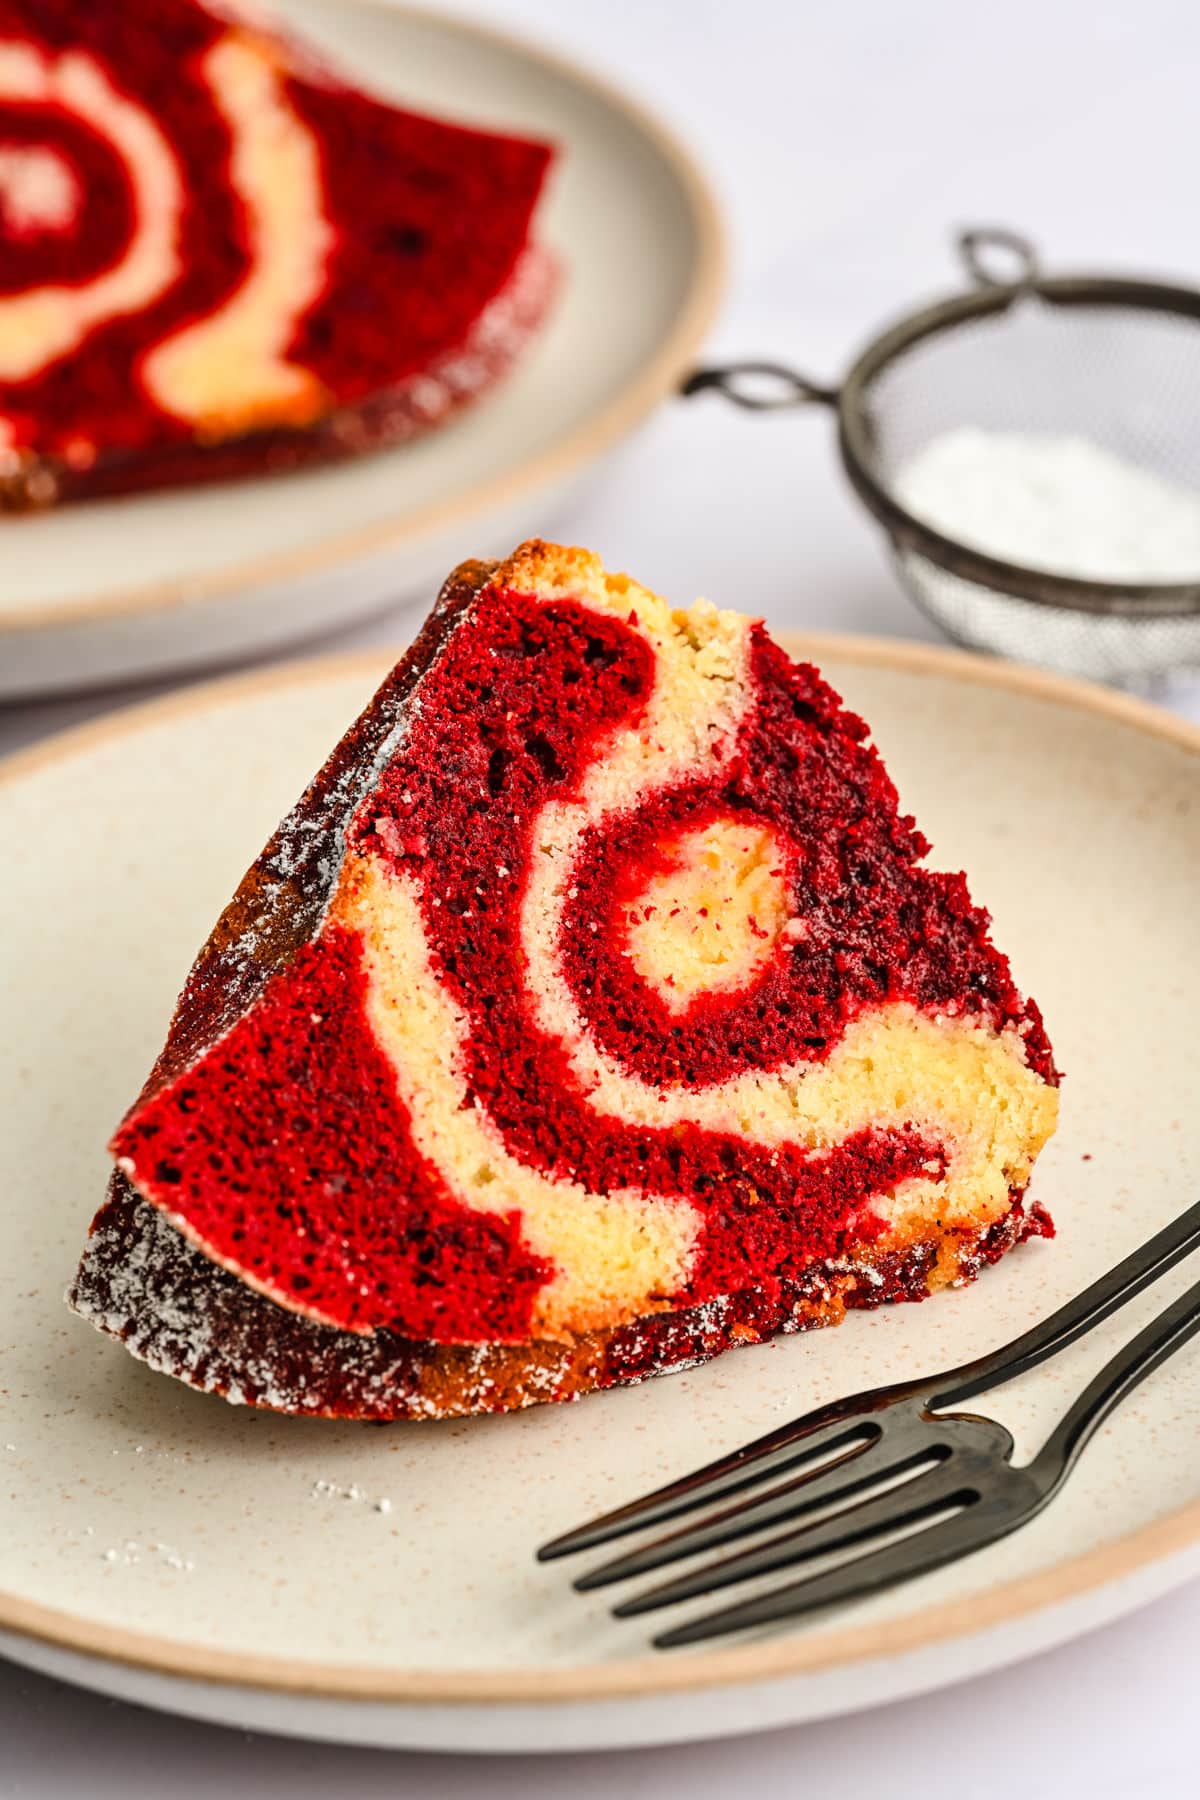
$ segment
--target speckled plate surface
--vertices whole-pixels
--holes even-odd
[[[386,0],[272,0],[271,11],[372,90],[392,100],[451,119],[546,137],[561,149],[536,220],[538,237],[559,257],[565,274],[552,315],[509,377],[449,426],[408,445],[345,463],[287,475],[99,501],[0,523],[0,698],[100,685],[263,652],[429,589],[469,542],[478,554],[499,554],[549,521],[595,463],[669,394],[692,362],[716,305],[722,278],[721,226],[705,178],[667,128],[588,71],[490,27]]]
[[[597,1598],[572,1594],[564,1567],[534,1565],[537,1542],[837,1393],[963,1360],[1005,1340],[1072,1294],[1197,1195],[1200,1158],[1193,1036],[1200,982],[1194,898],[1200,867],[1200,731],[1123,698],[940,650],[824,639],[809,645],[874,733],[943,865],[966,867],[1024,984],[1041,998],[1067,1078],[1061,1131],[1040,1162],[1035,1190],[1060,1222],[1055,1243],[1028,1245],[968,1290],[850,1320],[840,1329],[733,1353],[702,1370],[514,1418],[375,1428],[253,1415],[154,1376],[66,1312],[60,1298],[105,1177],[104,1139],[157,1051],[184,970],[245,865],[381,675],[379,659],[330,662],[199,690],[55,741],[8,767],[0,786],[2,1039],[0,1057],[0,1646],[11,1656],[116,1694],[231,1722],[356,1741],[485,1749],[625,1745],[744,1730],[846,1710],[941,1684],[1035,1651],[1139,1604],[1200,1568],[1200,1349],[1184,1350],[1097,1437],[1062,1497],[1025,1530],[966,1563],[809,1625],[703,1651],[654,1657],[637,1622],[615,1623]],[[1031,1448],[1106,1355],[1190,1278],[1184,1267],[1084,1344],[986,1404]]]

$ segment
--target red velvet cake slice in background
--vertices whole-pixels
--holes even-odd
[[[504,1409],[629,1380],[889,1299],[915,1299],[966,1278],[1047,1221],[1023,1197],[1034,1159],[1055,1125],[1057,1075],[1038,1009],[1020,996],[961,875],[935,874],[866,731],[810,666],[793,664],[754,620],[701,603],[681,612],[584,552],[529,543],[502,565],[467,564],[453,575],[424,630],[249,873],[188,978],[163,1055],[113,1141],[117,1169],[71,1294],[75,1307],[157,1367],[228,1397],[292,1411],[384,1418]]]
[[[552,151],[544,144],[454,126],[399,109],[346,84],[293,43],[265,31],[259,13],[192,0],[0,0],[0,511],[166,484],[277,471],[399,442],[438,424],[482,393],[506,371],[541,321],[554,284],[552,260],[529,236]]]

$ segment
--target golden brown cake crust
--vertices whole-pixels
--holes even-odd
[[[515,1410],[542,1403],[571,1401],[592,1392],[703,1363],[726,1350],[841,1322],[847,1310],[923,1298],[945,1286],[967,1282],[1021,1239],[1047,1228],[1038,1208],[1027,1214],[1017,1199],[1008,1217],[985,1232],[917,1238],[848,1266],[817,1265],[771,1300],[755,1289],[682,1311],[657,1314],[570,1342],[458,1345],[417,1342],[383,1330],[368,1337],[319,1325],[258,1296],[188,1243],[155,1208],[135,1196],[120,1176],[115,1176],[109,1198],[96,1219],[68,1300],[79,1313],[154,1369],[233,1402],[296,1414],[380,1421],[434,1419]]]

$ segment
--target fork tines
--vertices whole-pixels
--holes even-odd
[[[606,1544],[632,1532],[660,1525],[698,1508],[725,1499],[763,1481],[844,1447],[848,1456],[856,1439],[864,1449],[878,1431],[868,1409],[855,1400],[822,1407],[657,1490],[548,1542],[537,1550],[538,1561],[548,1561]],[[866,1398],[883,1405],[891,1394],[882,1390]]]
[[[804,1523],[626,1599],[613,1608],[617,1617],[630,1617],[721,1590],[736,1583],[837,1555],[836,1562],[787,1587],[667,1631],[653,1641],[666,1648],[852,1598],[963,1554],[1018,1522],[1015,1494],[995,1495],[988,1475],[1011,1455],[1012,1436],[995,1422],[966,1415],[941,1420],[928,1411],[924,1388],[901,1398],[890,1390],[887,1405],[874,1413],[861,1410],[861,1398],[807,1418],[546,1546],[539,1553],[543,1560],[610,1541],[627,1533],[705,1507],[703,1518],[658,1537],[579,1576],[573,1586],[584,1592],[646,1574],[799,1518]],[[712,1504],[770,1482],[728,1506]]]
[[[1090,1436],[1129,1392],[1200,1331],[1200,1282],[1186,1292],[1111,1357],[1067,1412],[1030,1463],[1013,1467],[1013,1439],[1005,1427],[982,1415],[948,1410],[1045,1360],[1090,1330],[1200,1244],[1200,1202],[1055,1314],[1004,1348],[931,1379],[865,1392],[820,1409],[663,1488],[541,1547],[539,1559],[549,1560],[666,1524],[703,1508],[698,1521],[677,1526],[579,1576],[573,1585],[584,1592],[643,1575],[767,1531],[773,1534],[622,1601],[613,1609],[618,1617],[639,1615],[804,1564],[819,1564],[801,1579],[661,1633],[653,1642],[665,1648],[808,1613],[938,1568],[1009,1533],[1041,1509],[1065,1480]]]

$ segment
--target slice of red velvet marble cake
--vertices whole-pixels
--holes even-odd
[[[0,0],[0,511],[174,483],[278,471],[399,442],[446,420],[504,374],[538,326],[555,285],[552,259],[529,236],[552,151],[544,144],[453,125],[399,109],[342,81],[300,47],[264,29],[261,11],[187,0]]]
[[[291,1411],[390,1419],[501,1410],[608,1386],[968,1278],[1048,1220],[1024,1199],[1033,1161],[1055,1126],[1058,1077],[1037,1007],[1020,996],[961,875],[934,873],[867,732],[810,665],[792,663],[757,622],[702,602],[684,612],[578,551],[531,542],[502,565],[466,564],[450,578],[427,625],[243,881],[189,976],[160,1060],[112,1143],[117,1167],[70,1297],[77,1309],[156,1367],[229,1398]]]

